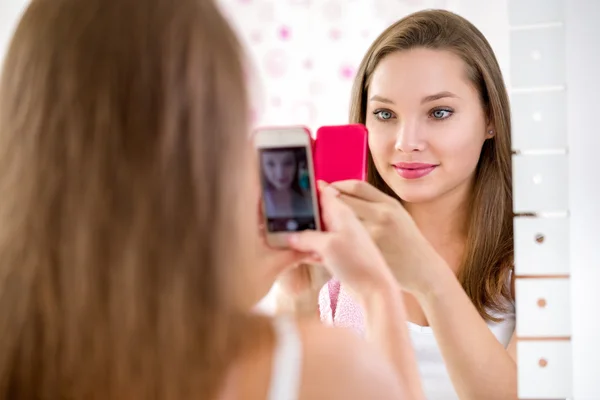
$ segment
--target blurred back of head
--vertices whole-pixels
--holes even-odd
[[[245,179],[245,161],[249,156],[247,138],[247,106],[241,49],[236,37],[211,0],[34,0],[19,24],[6,57],[0,89],[0,325],[0,398],[97,398],[108,399],[213,397],[236,347],[235,333],[240,331],[231,294],[231,269],[247,259],[240,239],[245,235],[239,193]]]

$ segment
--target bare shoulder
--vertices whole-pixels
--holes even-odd
[[[304,355],[301,399],[339,398],[350,399],[364,399],[368,398],[387,399],[404,399],[402,390],[391,366],[385,358],[363,339],[351,331],[325,326],[316,321],[298,323],[304,348]]]
[[[377,351],[362,338],[350,331],[325,326],[315,319],[311,321],[301,320],[297,321],[303,351],[301,377],[300,400],[339,399],[369,399],[388,400],[406,399],[392,368],[384,356]],[[272,329],[262,340],[254,342],[252,349],[233,366],[224,384],[224,392],[220,399],[267,399],[273,378],[278,372],[273,370],[274,353],[277,346],[277,336]]]

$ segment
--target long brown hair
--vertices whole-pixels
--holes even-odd
[[[491,47],[481,32],[467,20],[451,12],[442,10],[426,10],[409,15],[386,29],[372,44],[363,59],[353,86],[350,119],[354,123],[365,123],[368,86],[372,75],[379,62],[390,53],[418,48],[452,51],[464,61],[470,81],[479,92],[481,101],[488,118],[495,128],[495,137],[485,142],[479,159],[471,202],[468,234],[465,252],[459,275],[460,282],[481,315],[487,320],[499,321],[491,313],[505,311],[512,294],[508,280],[513,263],[512,189],[511,176],[511,132],[509,102],[500,68]],[[368,175],[369,182],[387,194],[398,198],[391,188],[386,184],[376,169],[371,154],[369,154]]]
[[[246,172],[230,165],[244,165],[248,156],[248,105],[241,48],[236,37],[212,0],[33,0],[19,24],[6,57],[0,88],[0,389],[0,398],[132,399],[137,398],[214,398],[234,354],[245,320],[237,317],[229,280],[245,258],[241,245],[245,234],[239,223],[243,211],[239,193]]]

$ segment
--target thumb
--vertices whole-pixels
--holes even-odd
[[[306,230],[304,231],[292,234],[288,237],[289,246],[293,249],[300,252],[307,253],[313,253],[320,254],[323,245],[326,241],[328,233],[326,232]]]
[[[322,186],[320,200],[324,221],[329,230],[333,231],[338,230],[347,223],[348,219],[355,218],[354,212],[340,199],[340,193],[334,186],[329,185],[325,186]]]

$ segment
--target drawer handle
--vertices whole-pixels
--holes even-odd
[[[547,304],[546,300],[543,298],[539,298],[541,299],[538,299],[537,303],[538,307],[543,308],[545,308]]]
[[[542,358],[538,361],[538,363],[541,368],[545,368],[546,367],[548,363],[546,359]]]
[[[539,244],[542,244],[544,242],[545,238],[546,237],[542,234],[536,234],[535,237],[535,242]]]

